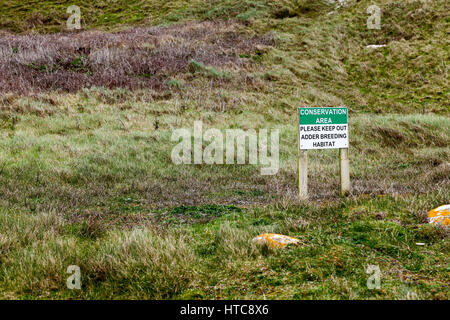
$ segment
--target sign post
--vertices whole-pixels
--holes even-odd
[[[299,166],[298,170],[299,178],[299,197],[302,201],[308,199],[307,176],[307,150],[312,149],[340,149],[340,192],[341,196],[346,196],[350,191],[349,161],[348,152],[349,141],[348,138],[348,111],[347,107],[300,107],[298,111],[299,129],[298,133],[299,155]]]
[[[340,193],[342,197],[347,196],[350,192],[350,182],[349,165],[348,148],[342,148],[338,151],[340,151]]]
[[[307,165],[307,151],[305,150],[299,150],[299,160],[298,162],[299,166],[298,171],[299,177],[298,175],[299,187],[299,196],[300,200],[305,201],[308,199],[308,181],[307,172],[308,174]]]

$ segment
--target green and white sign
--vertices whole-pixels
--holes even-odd
[[[299,107],[299,146],[300,150],[319,149],[348,148],[348,111],[347,107]]]

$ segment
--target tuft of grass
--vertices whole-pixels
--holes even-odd
[[[272,10],[274,18],[279,19],[290,18],[307,14],[310,15],[317,15],[326,10],[332,10],[333,6],[332,1],[322,0],[283,0],[272,3]]]
[[[230,79],[234,76],[229,72],[219,70],[216,68],[209,66],[205,66],[203,63],[195,61],[196,60],[191,60],[189,64],[189,70],[196,75],[200,74],[209,78],[226,79]]]

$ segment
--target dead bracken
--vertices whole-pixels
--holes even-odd
[[[189,23],[166,27],[140,27],[112,33],[89,31],[74,33],[61,33],[49,35],[30,34],[26,35],[15,35],[7,34],[0,37],[0,92],[14,92],[27,93],[57,90],[71,92],[94,86],[113,88],[120,87],[130,89],[142,88],[163,89],[171,76],[189,71],[189,65],[193,60],[203,65],[229,69],[242,68],[254,61],[242,57],[274,43],[273,37],[269,35],[259,37],[246,34],[240,29],[240,25],[232,22],[210,22]]]

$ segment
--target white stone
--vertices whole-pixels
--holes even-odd
[[[386,47],[386,45],[367,45],[366,48],[377,48]]]

